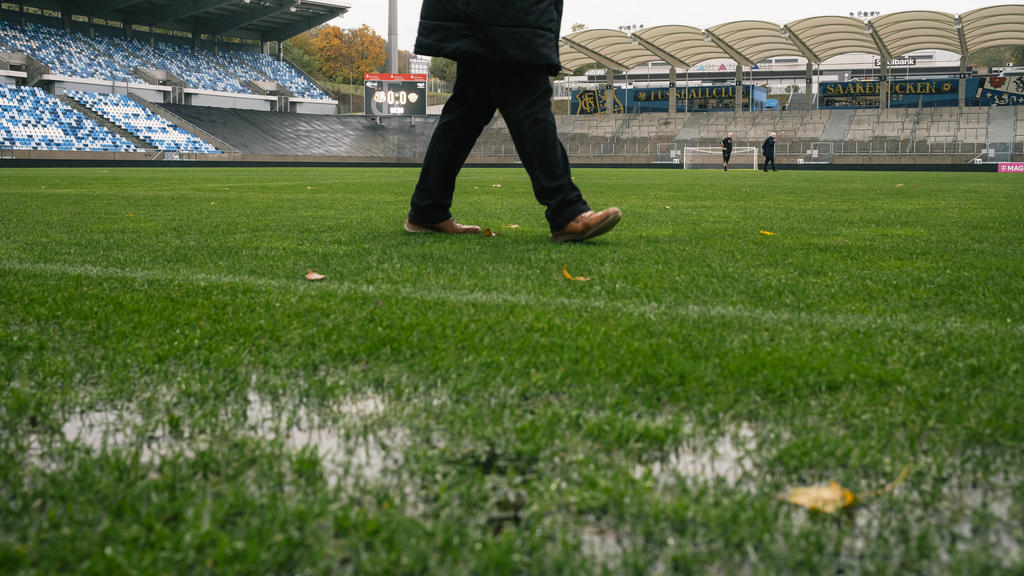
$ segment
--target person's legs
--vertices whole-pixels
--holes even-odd
[[[444,106],[441,117],[431,137],[424,159],[419,179],[410,202],[409,220],[419,225],[432,225],[449,219],[456,178],[484,127],[493,117],[496,108],[489,98],[487,84],[495,82],[489,77],[485,67],[468,63],[459,63],[452,95]]]
[[[552,89],[547,74],[542,69],[514,68],[505,72],[510,77],[501,83],[493,82],[490,87],[493,100],[498,106],[509,129],[518,154],[530,177],[536,199],[546,207],[546,217],[552,232],[561,230],[578,216],[590,210],[579,189],[572,181],[568,156],[558,136],[551,106]]]

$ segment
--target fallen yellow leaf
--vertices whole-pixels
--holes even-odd
[[[583,282],[588,281],[592,278],[583,276],[574,276],[570,274],[567,270],[567,266],[563,266],[563,273],[566,278],[570,280]]]
[[[868,498],[892,491],[904,481],[909,471],[909,467],[904,467],[896,480],[878,489],[857,495],[831,479],[827,486],[816,486],[791,488],[787,497],[788,502],[810,509],[830,514],[836,511]]]
[[[839,509],[847,507],[855,501],[855,497],[853,493],[833,480],[826,486],[799,487],[790,489],[787,499],[790,503],[826,513],[832,513]]]
[[[325,276],[311,270],[307,269],[307,272],[304,279],[311,281],[315,281],[324,280]]]
[[[506,228],[513,229],[518,229],[520,226],[517,224],[510,224],[512,225],[507,225]]]
[[[760,230],[760,234],[770,236],[775,234],[776,233],[765,230]]]
[[[500,184],[492,184],[491,187],[498,188],[502,187],[502,185]]]

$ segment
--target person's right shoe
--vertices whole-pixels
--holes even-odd
[[[612,207],[598,212],[588,211],[581,214],[563,228],[551,234],[550,239],[554,242],[576,242],[595,237],[611,230],[621,219],[621,212],[618,208]]]

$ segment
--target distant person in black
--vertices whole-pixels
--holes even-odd
[[[727,171],[728,163],[730,159],[733,146],[732,138],[733,134],[731,131],[722,141],[723,170]]]
[[[776,133],[772,132],[765,140],[762,145],[762,151],[765,157],[763,170],[767,173],[769,163],[771,164],[773,172],[777,172],[775,165],[774,154],[775,156],[775,141]]]

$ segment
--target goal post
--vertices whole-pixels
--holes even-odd
[[[683,169],[722,169],[722,147],[685,147],[683,153]],[[729,167],[737,169],[758,169],[758,149],[754,147],[744,147],[734,146],[730,158]]]

